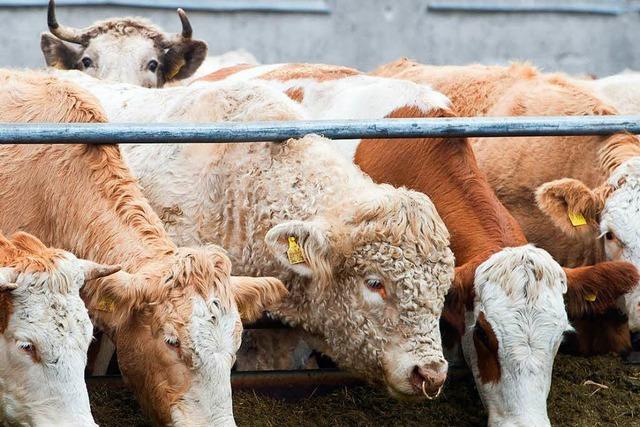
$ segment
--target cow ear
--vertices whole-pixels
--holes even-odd
[[[599,191],[593,191],[580,181],[575,179],[566,178],[542,184],[536,191],[536,198],[538,206],[552,221],[559,228],[566,234],[572,237],[578,237],[585,236],[594,237],[598,230],[599,216],[604,207],[604,200]]]
[[[262,317],[263,313],[273,308],[289,293],[281,281],[275,278],[269,277],[261,277],[257,278],[238,276],[231,276],[231,283],[236,303],[241,317],[244,322],[254,322]]]
[[[327,280],[332,274],[330,261],[331,245],[328,236],[329,226],[319,221],[289,221],[272,227],[265,236],[265,240],[269,248],[281,264],[298,274],[307,277],[314,277]]]
[[[169,47],[164,56],[163,61],[163,74],[167,82],[184,79],[193,75],[206,58],[208,49],[207,45],[204,41],[188,39],[181,39]]]
[[[633,264],[622,261],[609,261],[590,266],[574,268],[564,268],[568,283],[568,290],[566,296],[566,305],[569,316],[573,318],[578,318],[587,315],[599,315],[616,306],[619,298],[634,288],[640,279],[640,274]]]
[[[49,33],[43,33],[41,36],[41,49],[44,55],[47,66],[68,70],[72,69],[76,69],[76,65],[80,58],[82,52],[81,48],[65,42],[61,40]]]

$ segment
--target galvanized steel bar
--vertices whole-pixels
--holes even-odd
[[[168,9],[176,9],[180,7],[188,11],[221,12],[251,12],[274,13],[299,13],[328,14],[332,11],[324,0],[307,0],[303,1],[297,0],[215,0],[211,1],[195,0],[57,0],[57,7],[70,6],[115,6],[139,8]],[[0,7],[46,7],[49,0],[0,0]]]
[[[427,4],[427,10],[439,12],[458,12],[481,13],[564,13],[610,15],[614,16],[634,11],[633,9],[620,2],[613,2],[609,4],[579,3],[569,3],[557,2],[554,4],[540,4],[496,3],[474,2],[450,2],[434,1]]]
[[[583,116],[579,117],[491,117],[467,118],[398,119],[319,121],[190,124],[0,124],[0,144],[84,143],[89,144],[114,143],[213,143],[267,141],[280,141],[313,133],[320,134],[332,139],[444,137],[470,137],[531,136],[607,135],[619,132],[640,133],[640,116]]]

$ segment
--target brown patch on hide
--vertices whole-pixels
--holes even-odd
[[[293,87],[286,90],[285,93],[289,98],[301,104],[304,99],[304,88],[300,87]]]
[[[222,68],[204,76],[195,81],[219,81],[224,80],[228,77],[245,70],[257,67],[257,65],[247,64],[238,64],[233,66]]]
[[[586,316],[572,320],[571,323],[577,333],[568,333],[562,345],[561,350],[566,353],[587,356],[606,354],[612,353],[623,354],[628,353],[631,348],[630,335],[628,325],[628,317],[624,314],[614,307],[605,312],[604,314],[596,316]]]
[[[261,75],[257,78],[264,80],[291,81],[289,80],[308,79],[319,82],[335,80],[339,80],[344,78],[362,74],[357,70],[346,67],[321,64],[298,64],[293,63],[287,64]]]
[[[499,345],[493,329],[485,317],[484,313],[481,311],[474,328],[473,339],[477,354],[477,360],[480,379],[484,383],[499,383],[501,376],[501,372],[498,351]]]

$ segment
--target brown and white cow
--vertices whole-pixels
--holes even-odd
[[[39,235],[45,242],[71,250],[85,258],[104,263],[121,263],[124,270],[109,277],[90,282],[83,288],[83,294],[93,321],[106,332],[117,346],[118,360],[125,380],[135,393],[142,406],[158,425],[233,425],[230,373],[242,330],[240,315],[250,321],[261,315],[263,309],[277,302],[287,292],[278,280],[230,277],[231,263],[221,248],[211,245],[200,247],[177,247],[168,237],[160,220],[143,196],[135,178],[131,175],[117,146],[51,145],[5,146],[0,148],[0,227],[8,231],[25,230]],[[0,122],[105,122],[106,118],[96,99],[68,82],[63,82],[44,74],[3,71],[0,75]]]
[[[476,138],[471,141],[479,164],[501,201],[518,221],[530,241],[546,249],[562,264],[569,267],[593,264],[605,260],[626,260],[640,267],[640,239],[637,232],[638,214],[640,202],[640,143],[634,135],[620,134],[608,137],[603,136],[502,138]],[[606,104],[591,91],[585,88],[585,82],[578,82],[558,74],[543,74],[528,65],[515,64],[508,67],[475,65],[442,67],[421,65],[407,60],[401,60],[381,67],[373,74],[405,79],[432,86],[449,96],[457,112],[463,116],[486,116],[605,115],[615,114],[616,110]],[[579,340],[579,351],[583,353],[598,353],[608,350],[626,351],[630,345],[625,323],[633,330],[640,328],[640,286],[625,295],[624,314],[615,309],[598,318],[585,318],[573,322],[576,329],[594,336],[589,341]],[[579,214],[572,221],[569,214]]]
[[[0,234],[0,425],[43,425],[94,426],[84,376],[88,348],[92,334],[92,325],[84,304],[79,294],[86,281],[110,275],[118,271],[119,267],[105,266],[77,258],[72,254],[63,250],[48,248],[32,235],[20,232],[12,236],[10,240]]]
[[[518,224],[496,197],[477,166],[471,147],[466,139],[407,139],[350,141],[342,148],[355,155],[356,163],[375,180],[422,191],[432,199],[451,234],[451,245],[457,261],[456,276],[443,316],[447,324],[455,326],[453,331],[464,336],[465,355],[473,370],[482,398],[490,412],[490,425],[547,425],[546,398],[549,390],[553,360],[565,330],[569,329],[563,296],[567,292],[567,310],[574,317],[600,313],[615,305],[616,298],[632,287],[639,278],[636,269],[628,263],[602,263],[594,267],[563,270],[545,251],[529,246]],[[237,67],[213,73],[208,79],[254,79],[266,81],[299,102],[317,119],[448,117],[453,115],[444,98],[427,87],[392,79],[363,76],[354,70],[324,65],[288,64],[260,67]],[[600,299],[589,303],[584,297],[598,291]]]
[[[453,273],[453,258],[448,245],[448,234],[427,196],[416,192],[375,184],[349,161],[345,161],[324,138],[312,135],[280,145],[266,143],[198,145],[170,144],[141,146],[123,145],[126,160],[139,179],[154,208],[160,213],[172,238],[181,244],[210,241],[221,236],[238,274],[268,273],[279,276],[290,290],[289,297],[273,313],[287,323],[304,328],[311,344],[332,357],[341,366],[361,373],[372,382],[386,385],[391,393],[398,396],[435,395],[446,379],[447,364],[442,354],[438,320]],[[111,85],[75,72],[61,72],[88,89],[102,101],[111,122],[195,122],[297,120],[306,117],[296,103],[262,83],[224,83],[152,90],[123,85]],[[304,262],[292,262],[286,257],[289,239],[304,252]]]
[[[182,9],[177,9],[182,25],[181,34],[171,35],[167,34],[143,18],[115,18],[98,22],[84,29],[77,29],[58,24],[55,12],[55,0],[50,0],[48,11],[48,26],[51,33],[43,33],[41,37],[41,48],[48,66],[70,70],[80,70],[96,78],[148,87],[161,87],[166,83],[174,82],[190,77],[205,60],[207,53],[207,43],[192,38],[193,31],[186,14]]]

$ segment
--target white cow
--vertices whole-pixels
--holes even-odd
[[[114,274],[120,267],[108,267],[77,258],[72,253],[45,247],[37,238],[25,233],[18,233],[9,240],[0,234],[0,425],[11,425],[50,426],[55,425],[78,426],[95,426],[91,412],[84,377],[86,355],[92,336],[92,325],[79,292],[85,281]]]
[[[127,145],[122,147],[129,165],[140,180],[151,203],[161,215],[172,238],[179,243],[215,241],[227,249],[237,274],[270,273],[279,276],[291,292],[285,302],[273,313],[282,319],[305,330],[312,345],[335,359],[341,366],[360,372],[373,382],[386,384],[392,395],[436,395],[446,378],[447,364],[442,354],[438,321],[453,274],[453,257],[448,245],[448,233],[429,199],[420,193],[375,184],[350,162],[340,157],[326,139],[314,135],[280,144],[265,143],[201,145]],[[82,85],[102,101],[111,122],[207,122],[299,119],[305,117],[298,106],[284,95],[258,83],[220,84],[151,90],[125,85],[109,85],[77,73],[58,73]]]

